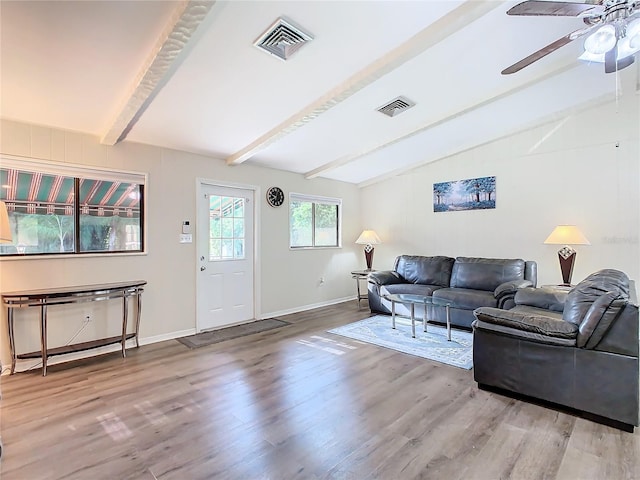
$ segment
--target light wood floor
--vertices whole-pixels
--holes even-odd
[[[640,479],[640,433],[629,434],[563,413],[477,389],[471,372],[328,334],[325,330],[369,316],[350,302],[284,317],[292,326],[192,350],[173,340],[130,350],[126,360],[115,354],[50,368],[45,379],[37,372],[2,377],[2,480],[79,479],[370,479]]]

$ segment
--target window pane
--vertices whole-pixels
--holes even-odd
[[[232,197],[221,197],[221,203],[222,213],[223,217],[229,217],[233,216],[234,204],[234,200],[236,200]]]
[[[0,172],[0,199],[6,203],[12,228],[12,244],[0,246],[0,255],[21,254],[44,254],[90,252],[142,251],[143,238],[142,217],[143,185],[120,181],[84,179],[29,170],[2,168]],[[76,220],[80,226],[79,231],[75,232]]]
[[[235,204],[235,208],[233,216],[236,217],[244,217],[244,199],[240,198],[236,198]]]
[[[338,246],[338,240],[337,235],[338,233],[338,205],[319,204],[315,204],[315,246]]]
[[[221,260],[244,259],[244,247],[245,225],[244,213],[245,203],[243,198],[220,196],[210,196],[210,248],[209,257],[210,261]]]
[[[210,238],[220,238],[221,236],[221,220],[218,216],[217,217],[215,212],[211,212],[210,225]]]
[[[229,259],[233,258],[233,240],[231,239],[222,239],[222,252],[221,257],[224,259]]]
[[[12,244],[0,244],[0,255],[59,253],[74,252],[74,178],[12,169],[2,168],[0,172],[0,199],[6,202],[12,233]]]
[[[297,247],[312,246],[313,244],[312,206],[311,202],[292,201],[290,205],[290,222],[291,226],[290,237],[290,245],[293,247]]]
[[[142,247],[140,234],[141,230],[140,208],[142,193],[140,185],[116,181],[80,179],[79,190],[79,198],[80,212],[79,218],[80,232],[80,252],[93,252],[140,251]]]
[[[224,238],[232,238],[233,236],[233,218],[223,218],[222,221],[222,233],[221,237]]]
[[[244,238],[244,229],[245,225],[244,218],[235,218],[234,221],[234,235],[232,235],[236,238]]]
[[[222,250],[221,241],[218,237],[214,239],[210,239],[209,260],[212,261],[220,259],[222,255]]]
[[[234,242],[234,258],[237,259],[244,259],[245,256],[244,251],[244,239],[235,239]]]

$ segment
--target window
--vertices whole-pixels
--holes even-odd
[[[0,244],[0,256],[95,253],[134,252],[143,251],[144,187],[146,178],[144,174],[114,172],[3,157],[0,172],[0,200],[6,202],[12,234],[12,244]]]
[[[290,248],[337,247],[341,246],[341,199],[317,197],[292,193],[290,197]]]
[[[209,196],[209,261],[230,260],[240,260],[245,258],[245,198],[213,195]]]

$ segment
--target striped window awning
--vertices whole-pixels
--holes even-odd
[[[47,214],[72,215],[75,204],[75,177],[36,172],[25,171],[16,169],[2,168],[0,172],[0,182],[1,188],[0,199],[6,202],[9,211],[30,214]],[[140,206],[141,188],[139,184],[124,181],[97,179],[79,178],[79,206],[81,214],[99,216],[117,216],[138,217],[140,213]]]

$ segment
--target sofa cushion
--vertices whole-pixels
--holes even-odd
[[[499,285],[507,282],[524,279],[525,263],[523,259],[502,259],[457,257],[453,266],[450,286],[456,288],[464,288],[478,290],[485,290],[493,292]]]
[[[501,309],[481,307],[473,311],[476,318],[482,322],[491,323],[551,337],[570,339],[575,339],[578,334],[578,327],[574,324],[551,316],[528,314]]]
[[[398,284],[389,284],[380,287],[380,295],[395,294],[411,294],[431,296],[435,290],[443,288],[438,285],[427,285],[408,283],[402,283]]]
[[[519,313],[527,315],[542,316],[546,316],[554,318],[558,320],[562,320],[562,312],[558,312],[537,307],[526,305],[517,305],[508,310],[514,313]]]
[[[620,271],[611,269],[605,269],[591,274],[572,289],[569,293],[566,300],[563,315],[564,320],[575,324],[580,325],[594,302],[601,296],[609,292],[615,292],[620,295],[622,299],[628,299],[629,291],[629,281],[627,275]]]
[[[494,323],[481,321],[476,319],[471,323],[475,333],[476,330],[492,332],[511,337],[513,337],[527,341],[531,341],[548,345],[555,345],[560,346],[575,347],[576,342],[576,338],[562,338],[550,336],[506,326]]]
[[[433,292],[433,297],[445,299],[451,301],[453,307],[461,309],[473,310],[478,307],[484,306],[489,307],[497,307],[497,301],[492,292],[477,290],[458,288],[442,288]]]
[[[445,287],[449,286],[454,260],[453,258],[442,256],[427,257],[423,256],[401,255],[396,260],[395,271],[409,283],[416,283],[428,285],[437,285]]]

